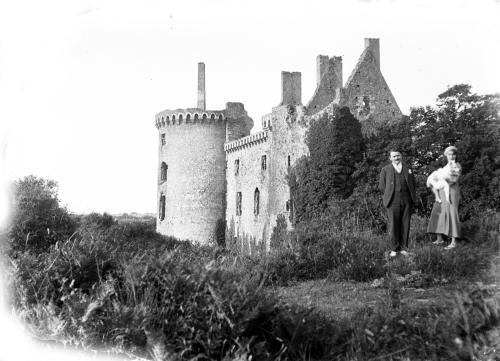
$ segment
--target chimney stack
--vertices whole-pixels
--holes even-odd
[[[364,41],[365,45],[365,49],[369,48],[370,49],[372,54],[375,59],[379,69],[380,69],[380,50],[379,39],[377,38],[365,38]]]
[[[317,62],[317,85],[320,85],[323,75],[328,72],[329,66],[329,57],[324,55],[318,55],[316,60]]]
[[[197,108],[204,110],[206,110],[206,104],[205,83],[205,65],[203,62],[199,62],[201,63],[198,63],[198,91]]]
[[[282,99],[280,105],[301,105],[301,72],[288,72],[282,71],[281,77],[282,83],[281,82]]]

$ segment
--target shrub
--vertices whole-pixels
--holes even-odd
[[[286,248],[288,246],[290,237],[287,230],[287,222],[285,216],[282,214],[278,214],[276,221],[276,225],[273,229],[270,239],[270,250],[278,250]]]
[[[24,250],[43,251],[59,240],[70,237],[76,229],[76,223],[65,208],[61,207],[59,203],[57,185],[56,181],[39,178],[31,175],[14,182],[12,203],[13,215],[9,232],[8,241],[10,245],[10,252],[13,253]]]
[[[295,219],[298,223],[310,219],[318,212],[322,212],[331,198],[345,199],[351,194],[354,187],[352,176],[355,170],[355,164],[363,158],[364,143],[359,121],[352,115],[347,107],[337,108],[332,116],[325,113],[323,117],[310,123],[306,137],[306,141],[309,151],[309,155],[304,157],[296,163],[295,167],[289,171],[288,179],[294,206]]]
[[[307,310],[282,304],[271,294],[263,289],[264,279],[253,274],[228,272],[214,263],[204,264],[194,263],[179,249],[164,252],[160,257],[145,254],[132,257],[120,257],[116,244],[110,249],[103,244],[89,246],[95,250],[80,254],[87,248],[81,243],[63,245],[60,262],[54,247],[44,265],[50,274],[45,280],[41,272],[34,276],[41,282],[26,286],[51,291],[34,295],[34,304],[18,303],[24,317],[42,334],[48,332],[81,345],[94,347],[109,346],[146,356],[148,352],[156,352],[157,356],[183,359],[232,357],[238,355],[260,359],[278,358],[293,359],[309,357],[320,358],[331,353],[343,353],[350,333]],[[104,255],[95,249],[106,250],[107,256],[119,261],[113,264],[110,271],[105,272],[103,265]],[[98,260],[92,265],[97,271],[97,276],[89,272],[90,253]],[[34,258],[31,265],[42,263],[42,259]],[[331,339],[340,341],[331,346]]]

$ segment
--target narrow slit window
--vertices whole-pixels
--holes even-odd
[[[266,170],[267,168],[267,157],[266,155],[262,155],[261,160],[261,168],[262,170]]]
[[[234,172],[235,176],[239,175],[239,171],[240,163],[239,159],[236,159],[234,163],[235,170]]]
[[[160,179],[161,183],[166,182],[167,179],[168,165],[164,162],[161,163]]]
[[[260,203],[260,192],[258,188],[256,188],[254,194],[254,214],[255,216],[259,215]]]
[[[242,212],[242,194],[241,192],[237,192],[236,195],[236,214],[237,216],[241,216]]]
[[[162,133],[161,136],[161,145],[164,146],[166,145],[166,137],[165,133]]]
[[[163,221],[165,218],[165,196],[163,193],[160,197],[159,208],[159,217],[160,221]]]

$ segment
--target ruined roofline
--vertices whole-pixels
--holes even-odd
[[[227,119],[224,111],[204,111],[200,109],[194,108],[190,108],[188,109],[165,110],[159,113],[155,116],[155,124],[157,128],[172,125],[177,125],[189,123],[199,123],[223,121]]]
[[[224,150],[227,152],[234,152],[243,148],[250,147],[256,144],[261,143],[267,141],[269,134],[269,130],[264,130],[249,135],[236,140],[231,141],[224,144]]]
[[[343,80],[342,82],[343,75],[342,56],[334,56],[330,57],[326,55],[318,55],[316,58],[316,64],[317,84],[313,94],[306,106],[306,107],[310,116],[312,110],[316,112],[324,108],[332,101],[338,101],[340,90],[343,86]]]
[[[402,114],[401,110],[384,77],[381,71],[380,66],[380,44],[378,38],[365,38],[365,48],[359,58],[354,68],[343,87],[343,90],[346,90],[353,86],[353,81],[355,76],[359,71],[365,61],[368,61],[367,57],[372,56],[374,61],[377,66],[378,73],[384,85],[391,97],[394,104],[397,108],[400,113]]]
[[[360,56],[355,66],[347,80],[343,88],[346,89],[350,86],[353,81],[353,79],[356,74],[359,70],[363,63],[365,62],[370,50],[366,47]],[[380,69],[379,67],[379,71],[381,74]]]
[[[375,62],[377,66],[378,71],[383,78],[381,71],[380,64],[380,43],[378,38],[365,38],[365,47],[358,60],[353,70],[347,80],[343,88],[346,89],[350,86],[352,82],[354,77],[359,70],[363,63],[367,60],[366,58],[370,55],[372,55]]]

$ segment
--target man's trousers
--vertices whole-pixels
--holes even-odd
[[[387,209],[389,228],[389,232],[392,245],[394,251],[398,252],[408,247],[412,201],[409,193],[405,192],[398,192],[396,191]]]

